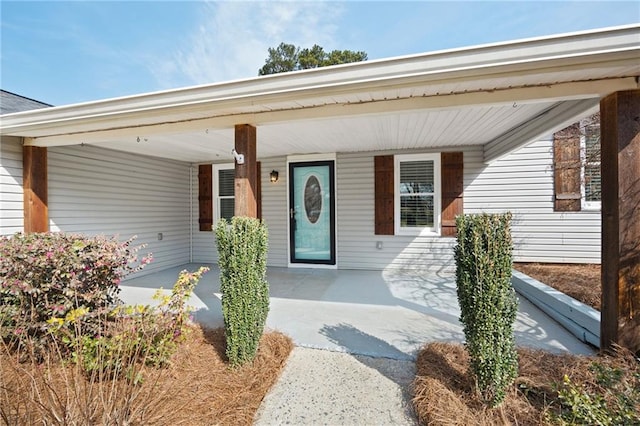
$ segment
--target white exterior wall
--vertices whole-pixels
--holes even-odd
[[[454,267],[452,248],[455,242],[455,238],[435,237],[375,235],[374,226],[375,222],[374,163],[374,153],[352,153],[348,154],[338,154],[336,167],[337,217],[337,250],[338,268],[343,269],[376,269],[392,268],[436,271],[443,270],[450,270]],[[382,249],[377,249],[377,242],[382,242]]]
[[[288,193],[287,166],[286,157],[278,157],[261,160],[262,215],[265,222],[268,228],[269,240],[268,265],[286,267],[288,264],[288,216],[287,203]],[[279,173],[278,183],[270,183],[270,172],[276,169]]]
[[[213,233],[198,231],[198,168],[186,163],[130,154],[89,146],[53,147],[48,150],[49,178],[49,217],[51,230],[92,234],[118,234],[123,239],[138,235],[137,242],[149,244],[145,251],[153,252],[155,261],[144,270],[148,272],[189,262],[218,262]],[[513,232],[516,261],[595,263],[600,261],[600,211],[553,212],[552,140],[546,139],[534,143],[490,165],[482,164],[482,147],[464,148],[464,204],[466,213],[512,211],[514,215]],[[336,162],[337,238],[338,267],[342,269],[371,269],[396,268],[436,270],[453,268],[453,238],[374,235],[374,156],[380,153],[338,153]],[[262,201],[263,217],[269,229],[268,265],[286,267],[288,254],[287,211],[287,157],[262,159]],[[0,153],[0,234],[7,235],[23,230],[22,150],[20,138],[3,137]],[[269,182],[269,172],[279,170],[279,182]],[[158,242],[157,235],[161,231],[163,239]]]
[[[183,264],[189,262],[190,232],[189,164],[180,162],[126,153],[91,146],[54,147],[48,150],[49,205],[50,231],[77,232],[92,235],[100,234],[119,235],[121,241],[137,235],[136,244],[148,244],[140,253],[153,252],[154,261],[145,267],[141,274]],[[163,240],[158,240],[157,233],[163,233]]]
[[[516,261],[571,263],[598,263],[600,259],[600,211],[564,212],[553,212],[552,140],[548,139],[533,143],[490,165],[484,164],[482,147],[467,147],[447,150],[464,152],[464,208],[466,213],[495,212],[512,211],[514,215],[512,231],[515,245],[514,256]],[[390,153],[366,152],[362,153],[339,153],[336,160],[337,260],[339,269],[380,269],[389,268],[435,270],[454,270],[453,254],[454,238],[374,235],[374,155]],[[268,265],[286,267],[288,262],[287,203],[287,165],[285,157],[261,159],[263,216],[269,230]],[[195,262],[218,262],[213,233],[198,231],[197,188],[197,166],[192,176],[194,212],[192,220],[194,237],[193,252]],[[276,184],[269,182],[269,172],[274,169],[279,171],[279,180]],[[382,249],[377,248],[377,242],[382,242]]]
[[[464,208],[466,213],[511,211],[514,215],[512,228],[515,261],[532,262],[577,263],[600,263],[601,227],[600,211],[562,212],[554,212],[553,207],[554,192],[553,187],[553,140],[549,138],[533,143],[488,166],[482,163],[482,149],[469,150],[465,152],[465,181]]]
[[[10,235],[14,233],[23,231],[24,217],[23,208],[22,149],[21,138],[16,137],[2,136],[0,140],[0,235]]]
[[[511,211],[514,215],[512,230],[514,241],[514,257],[515,261],[569,263],[599,263],[601,235],[600,211],[553,212],[553,145],[551,137],[533,143],[490,165],[484,164],[482,146],[447,150],[464,152],[464,211],[468,213]],[[442,269],[452,269],[454,265],[452,248],[455,243],[455,238],[433,237],[382,236],[374,235],[374,176],[373,157],[378,153],[337,154],[338,261],[339,267],[345,269],[380,269],[384,267]],[[382,250],[376,248],[376,241],[382,241]]]
[[[267,262],[269,266],[286,267],[288,263],[287,252],[288,242],[287,199],[287,180],[286,157],[276,157],[261,160],[262,210],[262,215],[268,229],[269,239],[269,246]],[[194,171],[192,175],[193,194],[192,199],[194,205],[192,222],[193,240],[193,262],[217,263],[217,252],[214,236],[212,232],[199,231],[198,214],[198,167],[194,165]],[[271,184],[269,175],[272,170],[279,170],[279,181]]]
[[[355,154],[338,154],[336,162],[337,250],[338,269],[382,269],[386,267],[431,270],[451,269],[453,265],[452,254],[453,238],[398,236],[375,236],[374,231],[374,153],[359,153]],[[287,161],[286,157],[261,159],[262,214],[269,233],[268,266],[284,267],[288,266]],[[217,262],[214,235],[210,232],[199,231],[198,210],[194,207],[193,228],[193,262]],[[191,176],[194,189],[193,201],[196,208],[198,203],[197,184],[197,171]],[[278,170],[279,178],[278,183],[271,183],[269,177],[271,170]],[[383,249],[376,249],[377,240],[383,242]]]

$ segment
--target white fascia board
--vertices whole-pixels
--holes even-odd
[[[606,64],[611,61],[633,64],[640,55],[640,24],[628,26],[450,50],[307,70],[145,94],[5,115],[0,117],[0,134],[34,136],[30,132],[43,129],[51,135],[69,132],[80,123],[89,123],[94,130],[112,128],[114,122],[120,118],[151,114],[155,116],[156,124],[170,122],[172,114],[197,111],[202,118],[216,116],[216,108],[227,107],[231,104],[250,105],[260,104],[268,108],[270,103],[292,101],[300,99],[379,90],[386,88],[411,87],[415,85],[463,79],[470,82],[482,75],[505,75],[524,72],[533,74],[543,69],[548,72],[554,69],[561,70],[567,67],[585,67],[589,64]]]
[[[613,91],[634,89],[638,87],[634,78],[625,78],[591,82],[563,83],[548,87],[531,87],[485,92],[459,93],[425,97],[379,100],[348,104],[335,104],[318,107],[300,108],[231,115],[151,125],[123,126],[106,130],[93,131],[89,130],[34,138],[25,138],[25,145],[42,146],[58,146],[106,142],[138,137],[147,137],[159,134],[174,134],[202,129],[230,129],[240,121],[258,126],[273,123],[278,123],[302,120],[314,120],[350,116],[372,116],[412,111],[420,111],[425,113],[483,105],[490,106],[511,105],[517,98],[517,104],[522,105],[527,103],[572,101],[586,99],[598,99],[602,95]]]

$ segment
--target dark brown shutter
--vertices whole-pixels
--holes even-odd
[[[261,173],[261,161],[256,161],[257,174],[256,189],[257,195],[256,193],[257,211],[257,218],[262,220],[262,193],[261,191],[262,187],[261,180],[262,182]]]
[[[463,213],[463,194],[464,190],[463,185],[464,171],[463,152],[447,152],[441,154],[441,158],[442,214],[442,227],[441,236],[456,236],[456,225],[455,220],[456,216]]]
[[[374,161],[375,187],[375,235],[394,235],[394,159],[393,155],[386,155],[384,156],[375,156]]]
[[[554,168],[554,211],[580,211],[581,207],[581,171],[580,148],[580,129],[577,123],[554,134],[553,148]]]
[[[212,178],[212,164],[206,165],[199,165],[198,181],[199,187],[199,231],[212,231],[213,219]]]

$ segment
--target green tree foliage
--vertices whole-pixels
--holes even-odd
[[[231,365],[238,366],[253,360],[257,351],[269,310],[269,288],[266,279],[267,237],[266,226],[258,219],[243,217],[233,217],[230,224],[222,218],[215,229],[219,258],[218,262],[220,273],[222,300],[222,309],[227,346],[226,353]]]
[[[512,242],[510,230],[511,213],[501,214],[461,215],[456,218],[457,234],[457,244],[455,248],[457,294],[461,312],[461,321],[463,325],[466,340],[465,344],[471,359],[471,370],[483,399],[491,406],[497,406],[503,401],[507,387],[512,385],[517,375],[518,364],[513,329],[518,303],[510,281],[512,266]]]
[[[319,45],[315,45],[311,48],[306,48],[302,49],[292,44],[288,44],[283,42],[277,48],[268,48],[268,56],[263,67],[259,71],[258,75],[266,75],[299,70],[308,69],[340,64],[363,61],[367,60],[367,55],[364,51],[334,50],[328,53]]]

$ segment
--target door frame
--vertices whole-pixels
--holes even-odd
[[[337,164],[335,152],[327,154],[320,154],[298,155],[287,156],[286,166],[287,180],[286,196],[287,202],[287,207],[285,212],[287,233],[287,263],[289,268],[307,268],[330,269],[338,269],[338,227],[337,204],[337,172],[336,168]],[[316,161],[332,161],[334,174],[333,209],[334,224],[333,225],[333,247],[335,258],[334,264],[306,263],[291,263],[291,231],[290,227],[291,223],[289,219],[289,212],[291,208],[291,202],[290,189],[292,181],[290,174],[290,163],[318,162]]]

